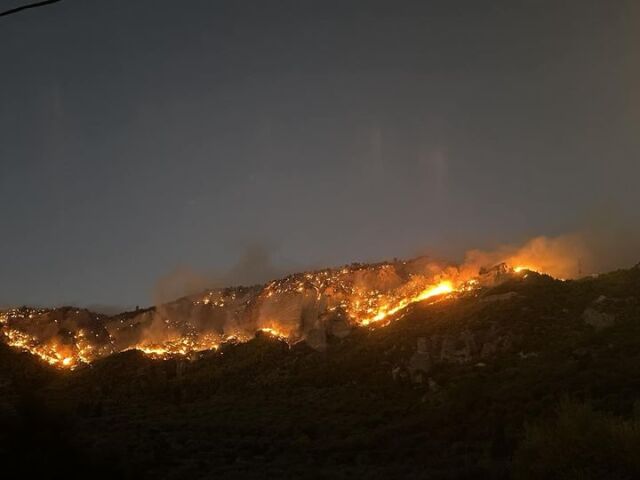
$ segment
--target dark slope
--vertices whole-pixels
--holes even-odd
[[[249,342],[230,346],[196,361],[153,361],[136,352],[124,352],[70,373],[44,374],[38,388],[40,407],[55,412],[66,421],[59,427],[87,465],[99,461],[118,472],[116,476],[147,478],[342,478],[366,476],[370,478],[511,478],[512,456],[535,463],[535,452],[523,458],[518,449],[524,440],[526,423],[553,418],[556,407],[564,397],[589,402],[596,411],[629,419],[640,396],[640,269],[636,268],[576,281],[563,282],[532,273],[475,295],[409,308],[398,321],[378,330],[358,329],[344,339],[331,338],[326,352],[315,352],[301,343],[292,347],[265,334]],[[608,478],[620,478],[637,473],[626,469]],[[30,366],[32,360],[20,355],[20,361]]]

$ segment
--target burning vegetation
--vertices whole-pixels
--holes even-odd
[[[408,261],[398,261],[373,264],[354,264],[340,268],[295,274],[260,286],[217,289],[190,296],[149,309],[109,316],[96,314],[87,310],[66,307],[57,309],[16,308],[0,313],[0,330],[6,344],[28,351],[55,367],[74,368],[112,354],[128,350],[138,350],[153,358],[165,359],[174,356],[195,357],[201,352],[217,350],[223,342],[246,342],[259,332],[276,337],[290,344],[305,341],[313,348],[323,350],[328,336],[343,338],[355,327],[377,328],[402,317],[406,309],[417,302],[436,302],[446,298],[472,294],[480,288],[526,272],[534,267],[499,265],[490,269],[476,270],[440,265],[423,257]]]

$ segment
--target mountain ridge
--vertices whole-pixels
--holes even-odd
[[[633,268],[565,282],[532,271],[465,294],[410,305],[394,320],[381,327],[356,326],[346,337],[329,336],[325,350],[313,349],[304,342],[291,344],[265,331],[244,342],[232,341],[196,357],[171,357],[160,361],[134,350],[111,355],[74,370],[56,369],[23,352],[0,345],[1,420],[19,431],[27,424],[36,432],[19,446],[5,447],[15,456],[4,460],[9,464],[27,455],[21,450],[48,449],[61,477],[73,470],[64,460],[71,453],[89,459],[95,473],[99,467],[115,472],[110,478],[208,478],[213,475],[229,478],[347,478],[364,475],[374,478],[568,478],[575,469],[603,469],[598,478],[635,478],[639,472],[627,451],[635,436],[618,445],[616,433],[605,447],[593,442],[586,427],[553,420],[569,408],[569,420],[594,415],[593,426],[633,421],[640,397],[640,268]],[[545,464],[546,446],[558,435],[574,446],[561,458]],[[62,452],[42,442],[38,433],[44,428],[66,440]],[[529,424],[549,434],[537,444]],[[593,322],[592,310],[606,316],[607,322]],[[34,411],[46,427],[33,426]]]

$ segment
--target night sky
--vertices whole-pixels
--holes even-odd
[[[487,248],[541,234],[556,235],[582,228],[594,218],[620,218],[640,224],[640,1],[521,1],[265,1],[66,0],[0,18],[0,304],[143,306],[152,302],[156,283],[177,268],[236,283],[260,280],[280,270],[375,260],[426,253],[454,258],[467,248]],[[26,2],[0,0],[0,11]]]

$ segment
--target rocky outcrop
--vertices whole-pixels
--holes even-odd
[[[463,331],[458,336],[450,335],[443,336],[440,347],[439,360],[444,362],[457,363],[465,363],[469,362],[478,350],[474,334],[467,331]]]
[[[492,328],[476,333],[466,330],[456,333],[440,335],[434,335],[430,337],[418,337],[417,342],[417,347],[407,363],[407,369],[413,383],[423,383],[434,366],[440,363],[466,364],[489,358],[501,352],[507,351],[513,347],[513,336],[499,332]]]
[[[612,314],[601,312],[593,308],[588,308],[582,313],[582,318],[585,323],[593,327],[597,330],[601,330],[608,327],[614,325],[615,321],[615,316]]]
[[[334,315],[326,322],[328,333],[333,336],[341,339],[347,337],[351,332],[353,327],[346,315],[339,315]]]
[[[412,380],[417,383],[422,383],[424,374],[428,373],[430,371],[432,364],[428,344],[428,339],[424,337],[420,337],[417,341],[417,349],[410,359],[408,367]]]
[[[518,292],[509,292],[501,294],[495,294],[486,296],[481,298],[480,301],[483,303],[491,303],[496,302],[507,301],[512,299],[518,296]]]
[[[505,263],[501,263],[490,268],[481,268],[479,272],[478,281],[481,286],[486,287],[492,287],[501,283],[510,278],[513,274],[513,270]]]
[[[498,341],[488,341],[483,344],[480,353],[480,357],[483,358],[487,358],[492,356],[496,354],[498,350]]]

